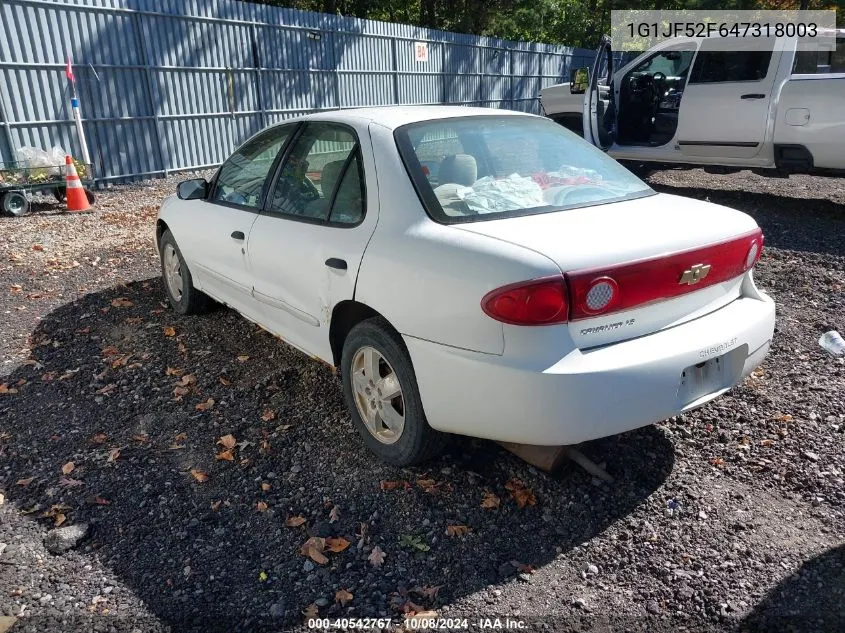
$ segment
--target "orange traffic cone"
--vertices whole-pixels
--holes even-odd
[[[67,154],[66,159],[66,207],[68,212],[78,213],[90,211],[91,207],[71,157]]]

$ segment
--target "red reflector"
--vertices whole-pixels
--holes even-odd
[[[675,297],[733,279],[743,274],[757,263],[762,251],[763,237],[760,228],[752,232],[730,241],[650,259],[609,267],[567,273],[565,277],[570,291],[570,320],[575,320],[626,310]],[[617,289],[605,309],[592,310],[587,306],[591,303],[596,306],[596,292],[588,298],[590,292],[602,278],[610,278],[616,283]]]
[[[552,277],[509,285],[492,291],[485,295],[481,303],[482,308],[487,315],[501,322],[517,325],[541,325],[566,322],[568,315],[567,295],[565,282],[562,276]]]

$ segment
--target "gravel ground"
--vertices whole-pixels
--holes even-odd
[[[530,630],[754,630],[845,631],[845,360],[830,358],[816,343],[821,333],[832,328],[845,332],[845,180],[800,177],[777,181],[745,173],[719,177],[696,170],[658,172],[650,180],[660,190],[728,204],[754,215],[766,233],[767,247],[757,273],[759,284],[777,300],[778,324],[771,355],[744,384],[702,409],[658,425],[588,444],[582,449],[617,478],[611,487],[568,465],[553,476],[542,474],[487,441],[459,440],[446,456],[422,468],[396,469],[373,461],[353,431],[336,376],[226,309],[195,318],[181,318],[164,306],[151,236],[157,203],[175,187],[174,178],[104,191],[95,214],[67,217],[45,202],[29,218],[0,220],[1,389],[0,398],[0,490],[0,629],[16,620],[13,631],[248,631],[304,629],[303,612],[328,617],[390,617],[435,612],[443,618],[465,618],[476,629],[479,618],[514,616]],[[300,553],[309,537],[326,538],[325,559]]]

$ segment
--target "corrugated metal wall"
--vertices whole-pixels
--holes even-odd
[[[57,145],[79,156],[63,65],[68,55],[72,56],[88,143],[98,176],[105,180],[126,180],[218,164],[244,139],[264,126],[304,112],[366,105],[447,103],[501,107],[537,113],[539,88],[568,80],[570,68],[592,63],[593,51],[540,44],[521,43],[225,0],[1,0],[0,11],[0,159],[12,161],[15,148],[29,145],[46,148]],[[428,44],[428,62],[415,60],[415,42]]]

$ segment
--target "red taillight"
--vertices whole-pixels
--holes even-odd
[[[631,309],[675,297],[733,279],[747,272],[758,262],[762,252],[763,236],[760,228],[750,233],[730,241],[650,259],[604,268],[570,272],[561,277],[552,277],[514,284],[491,291],[481,300],[484,313],[501,322],[517,325],[540,325],[562,323]]]
[[[566,322],[568,318],[567,294],[565,282],[562,276],[558,276],[509,285],[492,291],[483,297],[481,304],[482,310],[491,317],[502,322],[517,325],[542,325]]]
[[[582,319],[639,307],[650,303],[675,297],[738,277],[754,266],[759,259],[762,249],[763,238],[762,231],[758,230],[730,241],[656,258],[606,268],[572,272],[565,275],[571,295],[570,320]],[[589,304],[589,292],[601,282],[608,279],[616,283],[617,291],[613,300],[606,307],[599,310],[592,309]]]

